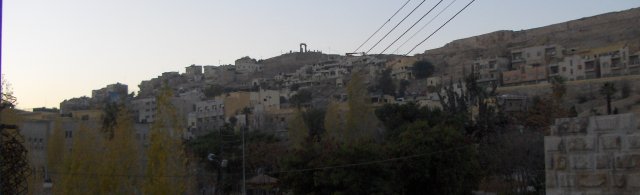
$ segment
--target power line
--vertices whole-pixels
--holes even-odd
[[[405,55],[405,56],[412,52],[414,50],[420,45],[426,41],[436,33],[453,19],[463,11],[476,0],[473,0],[470,2],[453,16],[431,34],[426,38],[422,41],[413,47],[410,51],[403,55]]]
[[[380,163],[392,162],[393,161],[413,159],[427,156],[441,153],[454,151],[462,149],[469,147],[476,147],[476,144],[468,144],[462,146],[448,149],[425,153],[385,159],[356,163],[344,164],[340,165],[319,167],[302,169],[296,169],[280,171],[275,171],[264,173],[267,174],[290,173],[297,172],[302,172],[333,169],[341,168],[345,168],[368,165]],[[65,172],[49,172],[57,175],[68,175],[91,176],[120,177],[157,177],[176,178],[195,177],[199,175],[214,175],[210,173],[204,173],[196,172],[196,174],[174,175],[157,175],[135,174],[111,174],[89,173]],[[224,173],[228,175],[233,174],[237,175],[240,173]]]
[[[443,0],[441,0],[435,5],[426,13],[419,19],[410,27],[406,30],[396,39],[390,44],[382,51],[379,53],[382,54],[390,47],[394,44],[401,38],[416,25],[425,17],[435,9],[438,5],[442,3]]]
[[[381,26],[369,37],[355,50],[354,51],[353,53],[355,53],[366,43],[376,34],[395,16],[399,13],[399,11],[403,9],[410,1],[411,0],[407,0],[391,17]]]
[[[427,0],[424,0],[418,5],[406,16],[395,26],[384,36],[375,44],[364,54],[368,53],[374,48],[383,40],[405,20],[417,9]]]
[[[276,173],[282,173],[301,172],[321,170],[352,167],[366,165],[381,163],[389,162],[394,161],[410,159],[422,157],[436,154],[445,152],[449,152],[457,150],[466,148],[472,146],[476,147],[475,146],[475,144],[471,144],[467,145],[454,148],[449,148],[449,149],[432,152],[419,154],[400,157],[379,160],[362,162],[358,163],[347,164],[332,166],[318,167],[314,168],[300,169],[282,171],[278,171],[270,172],[271,174]]]
[[[426,23],[417,31],[410,37],[406,40],[391,53],[394,54],[407,43],[426,28],[427,26],[437,18],[445,11],[454,3],[458,0],[453,0],[453,1],[448,4],[448,5],[429,21]]]

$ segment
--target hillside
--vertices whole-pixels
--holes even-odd
[[[516,31],[508,30],[503,30],[453,41],[442,47],[426,51],[422,54],[416,55],[419,58],[425,58],[434,62],[439,65],[440,70],[452,70],[459,69],[461,65],[468,64],[472,60],[477,58],[486,57],[501,56],[508,57],[510,49],[549,44],[558,44],[568,48],[577,49],[599,47],[614,43],[621,42],[628,43],[630,52],[638,51],[640,44],[640,7],[618,12],[613,12],[579,19],[532,29]]]

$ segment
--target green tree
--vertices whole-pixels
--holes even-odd
[[[603,84],[603,85],[600,89],[600,94],[604,95],[606,97],[607,107],[607,114],[612,114],[612,110],[611,105],[612,97],[617,91],[617,90],[614,83],[610,82],[607,82]]]
[[[312,97],[312,92],[308,90],[299,90],[297,93],[290,98],[289,102],[297,107],[301,107],[303,104],[307,104],[311,102],[313,95]]]
[[[396,140],[394,140],[390,149],[393,156],[411,156],[420,155],[413,159],[409,159],[405,161],[399,161],[393,166],[393,185],[394,191],[400,194],[471,194],[471,190],[475,190],[480,179],[480,168],[476,146],[462,135],[455,126],[439,125],[432,127],[424,121],[418,121],[406,127]]]
[[[393,80],[391,76],[391,69],[387,68],[382,72],[382,73],[379,79],[378,80],[378,85],[380,89],[381,89],[383,94],[395,96],[395,86],[393,82]]]
[[[434,73],[435,69],[434,65],[429,61],[425,60],[421,60],[414,63],[413,66],[412,71],[415,78],[420,79],[426,78],[430,76]]]
[[[214,84],[206,87],[203,92],[204,92],[205,97],[210,98],[212,98],[216,96],[220,95],[224,93],[224,87],[220,85],[216,84]]]
[[[325,131],[324,124],[326,112],[324,109],[314,108],[310,109],[309,109],[302,113],[303,114],[304,122],[309,130],[309,133],[311,137],[316,138],[322,135]]]

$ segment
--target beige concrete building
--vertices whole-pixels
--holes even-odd
[[[494,83],[501,86],[502,80],[502,72],[508,70],[509,66],[509,61],[507,58],[499,57],[492,57],[490,58],[483,58],[474,60],[472,65],[473,71],[476,75],[477,81],[480,84],[489,84]]]
[[[236,72],[237,71],[243,73],[249,73],[258,72],[262,71],[263,67],[263,65],[258,63],[256,60],[251,58],[247,56],[244,57],[239,59],[235,61]]]

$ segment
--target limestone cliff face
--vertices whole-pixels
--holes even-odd
[[[484,57],[503,56],[508,57],[510,49],[526,47],[549,44],[558,44],[568,48],[580,49],[606,46],[606,45],[619,42],[625,42],[629,44],[630,52],[639,50],[640,42],[640,7],[623,11],[609,13],[551,25],[532,29],[518,31],[504,30],[462,39],[456,40],[440,48],[425,51],[416,57],[429,59],[439,65],[441,70],[454,69],[458,66],[462,66],[477,58]],[[443,66],[453,66],[451,67],[441,67]]]

